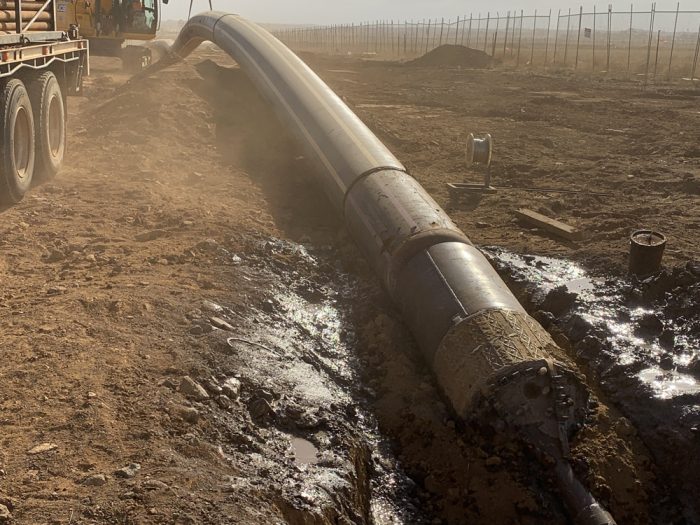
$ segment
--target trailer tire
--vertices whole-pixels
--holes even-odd
[[[35,168],[35,177],[39,180],[47,180],[53,178],[61,168],[66,148],[66,121],[65,104],[60,85],[55,75],[51,71],[46,71],[34,78],[29,85],[29,94],[34,111],[36,155]]]
[[[2,85],[0,92],[0,201],[6,204],[14,204],[19,202],[31,186],[35,162],[35,141],[34,120],[30,98],[23,82],[18,79],[12,79]]]

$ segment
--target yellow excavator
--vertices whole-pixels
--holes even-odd
[[[152,58],[150,48],[139,45],[123,45],[128,41],[149,41],[154,39],[160,26],[161,16],[161,2],[167,4],[169,0],[54,0],[56,4],[57,28],[68,31],[71,26],[77,26],[82,37],[89,39],[91,55],[121,57],[125,69],[135,71],[150,65]],[[193,0],[190,0],[190,8],[191,12]],[[211,9],[211,0],[208,1]]]

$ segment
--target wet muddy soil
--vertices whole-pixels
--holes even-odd
[[[572,261],[557,258],[515,254],[496,248],[486,248],[486,252],[534,315],[555,337],[558,343],[574,352],[591,379],[626,416],[647,446],[656,467],[657,474],[667,487],[667,498],[677,501],[679,518],[693,524],[698,521],[700,449],[700,376],[700,268],[695,262],[662,271],[645,279],[629,276],[596,276]]]

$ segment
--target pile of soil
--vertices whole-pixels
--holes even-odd
[[[493,58],[484,52],[474,49],[459,45],[443,45],[408,63],[408,65],[418,67],[438,67],[445,66],[462,67],[480,69],[489,68],[492,64]]]

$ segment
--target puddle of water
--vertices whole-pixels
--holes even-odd
[[[292,447],[294,454],[294,460],[296,465],[312,465],[318,463],[318,449],[308,440],[301,438],[292,438]]]
[[[659,316],[665,328],[675,331],[672,321],[663,318],[663,311],[649,308],[631,307],[627,304],[623,287],[627,284],[622,280],[609,280],[589,275],[582,267],[570,261],[556,258],[514,254],[497,248],[485,248],[484,252],[498,265],[506,268],[516,281],[535,285],[534,300],[541,301],[551,290],[564,285],[567,290],[579,294],[572,313],[579,316],[601,333],[609,344],[611,357],[619,365],[638,371],[635,376],[649,388],[653,396],[662,399],[669,399],[680,395],[700,393],[700,383],[693,376],[678,372],[677,368],[686,366],[700,355],[700,341],[683,334],[676,335],[673,351],[663,348],[656,337],[646,335],[639,331],[640,320],[649,315]],[[659,366],[661,362],[665,362],[667,371]]]
[[[674,371],[666,371],[656,367],[650,367],[639,373],[638,376],[644,383],[651,386],[655,396],[660,399],[670,399],[679,395],[694,394],[700,393],[700,384],[691,376]]]
[[[345,407],[352,407],[354,431],[361,436],[373,454],[371,509],[374,523],[381,525],[412,523],[417,522],[406,509],[406,487],[411,486],[403,472],[383,468],[382,464],[393,465],[391,448],[379,431],[371,412],[363,406],[363,395],[356,390],[362,382],[359,378],[359,366],[354,350],[356,340],[352,323],[348,318],[348,306],[340,298],[351,297],[358,284],[349,276],[335,269],[333,275],[302,282],[296,281],[294,275],[315,275],[319,267],[334,268],[331,253],[327,258],[322,250],[310,252],[304,246],[287,241],[273,240],[264,243],[263,249],[273,254],[282,254],[286,262],[294,260],[300,273],[284,274],[293,281],[287,282],[282,279],[267,308],[257,319],[254,339],[275,352],[261,352],[259,348],[243,345],[238,352],[248,354],[246,361],[254,364],[253,374],[259,375],[262,369],[269,383],[286,389],[285,397],[291,398],[300,406],[310,409],[321,407],[326,410],[335,405],[334,412],[342,412]],[[325,468],[316,446],[306,439],[295,437],[291,441],[295,465],[316,466],[309,470],[303,482],[303,491],[312,494],[319,490],[327,496],[327,491],[321,488],[329,485],[328,476],[337,476],[333,468]],[[335,450],[341,457],[343,452]]]

